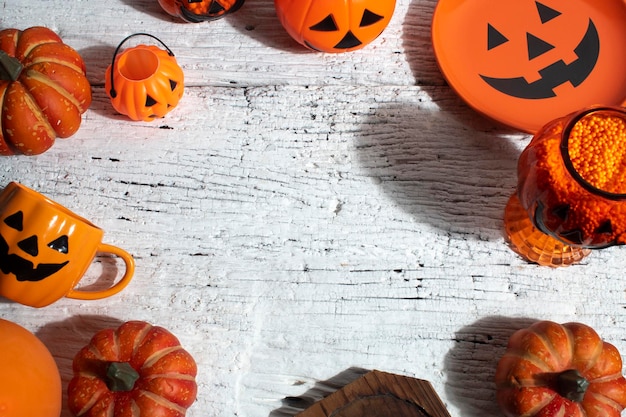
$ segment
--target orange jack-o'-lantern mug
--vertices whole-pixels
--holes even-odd
[[[119,248],[102,242],[104,232],[92,223],[39,193],[16,182],[11,182],[0,194],[0,296],[33,307],[44,307],[64,297],[85,300],[100,299],[114,295],[126,287],[134,274],[134,260],[130,254]],[[113,254],[122,259],[125,265],[125,272],[119,281],[107,289],[91,291],[76,289],[77,285],[92,263],[98,252]]]

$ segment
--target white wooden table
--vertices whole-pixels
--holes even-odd
[[[493,380],[495,364],[511,332],[533,320],[580,321],[592,326],[608,341],[625,350],[626,315],[623,280],[626,258],[618,247],[593,253],[579,265],[556,270],[526,263],[509,249],[503,237],[502,211],[516,184],[516,159],[531,137],[496,126],[475,113],[447,86],[438,69],[430,43],[430,24],[436,0],[399,0],[394,17],[382,36],[360,51],[343,54],[313,54],[294,42],[278,23],[272,0],[247,0],[243,8],[222,20],[188,25],[166,15],[155,0],[0,0],[0,28],[47,25],[83,55],[95,98],[77,134],[37,157],[5,157],[0,160],[0,186],[16,181],[32,187],[86,217],[106,231],[105,240],[131,252],[138,262],[134,279],[122,293],[109,299],[87,302],[65,299],[41,310],[2,300],[0,316],[25,326],[42,338],[57,360],[65,387],[71,377],[71,359],[96,331],[129,320],[145,320],[171,330],[199,363],[199,394],[188,416],[278,416],[294,414],[285,397],[296,397],[353,367],[378,370],[430,380],[454,417],[498,417]],[[186,91],[178,107],[162,120],[135,123],[114,112],[104,91],[104,72],[118,43],[128,34],[145,31],[161,38],[174,52],[186,76]],[[86,285],[111,277],[116,260],[99,257],[84,278]],[[64,404],[63,417],[71,416]]]

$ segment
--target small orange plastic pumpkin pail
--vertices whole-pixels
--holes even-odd
[[[139,33],[128,36],[120,43],[114,53],[112,62],[107,69],[105,75],[105,89],[115,110],[133,120],[140,121],[148,121],[163,117],[177,105],[184,92],[184,74],[177,62],[172,51],[159,39],[151,35],[143,33]],[[127,49],[119,53],[122,46],[129,38],[140,35],[152,37],[164,46],[165,50],[153,45],[138,45]]]

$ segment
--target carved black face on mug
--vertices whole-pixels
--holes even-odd
[[[27,233],[24,237],[19,234],[24,231],[24,216],[22,211],[17,211],[2,219],[4,226],[14,236],[18,236],[14,248],[6,241],[7,237],[0,235],[0,270],[5,274],[13,274],[18,281],[40,281],[58,272],[69,263],[67,256],[69,252],[68,234],[60,234],[48,242],[42,242],[39,236]]]

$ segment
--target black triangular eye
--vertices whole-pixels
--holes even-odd
[[[568,204],[562,204],[564,205],[559,205],[553,208],[552,213],[553,215],[557,216],[560,220],[565,221],[567,220],[570,209],[570,205]]]
[[[214,0],[211,4],[209,8],[209,14],[216,14],[221,13],[225,11],[225,8],[218,2]]]
[[[152,96],[147,95],[146,98],[145,106],[148,107],[150,107],[158,103],[157,102],[154,98],[150,97]]]
[[[365,9],[359,26],[362,27],[373,25],[383,19],[384,17],[374,13],[367,9]]]
[[[613,229],[612,224],[610,220],[606,220],[606,221],[599,225],[599,226],[595,231],[595,233],[602,234],[611,234],[613,233]]]
[[[17,243],[17,246],[25,252],[32,256],[37,256],[38,254],[38,242],[37,237],[34,235]]]
[[[62,253],[67,254],[69,250],[68,235],[64,235],[47,244],[47,246],[52,249]]]
[[[340,49],[347,49],[356,47],[362,44],[362,42],[350,31],[347,32],[347,33],[337,45],[335,45],[335,48]]]
[[[174,91],[177,85],[177,82],[173,80],[169,80],[171,91]]]
[[[314,31],[329,32],[335,31],[339,30],[334,19],[332,15],[328,15],[328,16],[318,23],[310,27],[309,29]]]
[[[543,24],[561,15],[561,12],[559,12],[541,3],[537,2],[535,2],[537,7],[538,12],[542,23]]]
[[[545,53],[554,48],[554,46],[527,32],[528,57],[530,61],[531,60]]]
[[[22,211],[19,211],[5,218],[4,223],[10,227],[18,231],[22,231],[23,229],[23,215]]]
[[[508,42],[509,39],[507,38],[490,24],[488,24],[488,51],[504,43]]]

